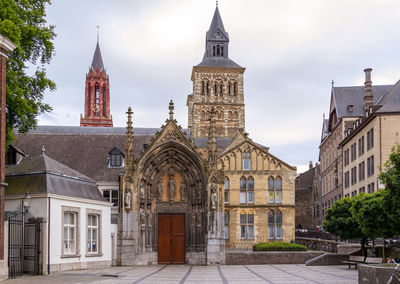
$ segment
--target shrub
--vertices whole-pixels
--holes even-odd
[[[253,245],[253,251],[307,251],[307,247],[302,245],[292,243],[278,242],[269,242],[267,243],[261,243]]]

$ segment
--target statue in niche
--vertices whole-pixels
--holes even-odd
[[[145,195],[145,191],[144,184],[142,184],[140,188],[140,198],[143,199],[144,199]]]
[[[217,209],[217,205],[218,199],[216,191],[216,187],[214,183],[212,183],[211,186],[211,208],[212,210],[216,210]]]
[[[185,201],[186,197],[186,184],[184,183],[182,183],[180,187],[180,189],[181,201]]]
[[[159,182],[157,186],[157,198],[159,201],[162,200],[163,188],[163,186],[161,182]]]
[[[146,215],[145,211],[142,206],[141,206],[139,210],[139,214],[140,222],[141,229],[142,231],[145,230],[146,220]]]
[[[169,200],[172,201],[174,200],[175,196],[175,182],[172,177],[171,175],[169,182]]]
[[[132,195],[131,190],[129,186],[129,184],[127,184],[126,187],[125,192],[125,196],[124,203],[125,209],[131,209],[132,207]]]

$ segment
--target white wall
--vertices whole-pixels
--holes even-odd
[[[84,262],[103,261],[107,261],[111,262],[111,208],[108,204],[103,202],[104,205],[91,203],[67,200],[55,198],[51,198],[50,223],[51,231],[50,238],[51,264],[66,263]],[[77,254],[81,256],[79,257],[65,258],[61,257],[62,251],[62,233],[63,235],[62,226],[63,219],[62,210],[62,206],[80,207],[79,221],[80,241],[80,252]],[[87,257],[87,223],[86,219],[87,213],[86,209],[92,209],[101,211],[101,250],[102,256]]]

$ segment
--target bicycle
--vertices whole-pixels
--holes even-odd
[[[400,270],[398,270],[399,266],[400,266],[400,262],[395,262],[393,259],[393,263],[397,264],[396,265],[396,266],[391,276],[387,282],[387,284],[392,284],[392,282],[394,279],[394,277],[397,281],[396,283],[400,282]]]

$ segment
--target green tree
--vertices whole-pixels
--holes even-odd
[[[393,148],[388,160],[384,165],[384,171],[380,174],[379,178],[384,185],[385,185],[385,189],[382,193],[383,197],[383,206],[384,210],[387,214],[390,220],[389,224],[387,225],[391,227],[391,231],[395,234],[400,234],[400,144],[396,144]]]
[[[7,91],[6,98],[7,110],[6,121],[7,141],[14,138],[13,133],[14,128],[23,133],[36,126],[37,123],[36,118],[40,113],[51,111],[51,107],[47,104],[43,102],[43,95],[46,89],[53,91],[56,87],[54,82],[47,77],[46,72],[45,65],[49,64],[54,53],[54,48],[53,41],[56,35],[54,31],[54,26],[47,24],[45,9],[46,4],[50,4],[50,0],[0,0],[0,33],[12,41],[17,47],[9,56],[7,63],[7,79],[6,83]]]
[[[356,218],[352,215],[351,209],[353,202],[354,198],[346,197],[334,203],[332,207],[327,210],[325,219],[323,223],[323,227],[329,232],[339,237],[343,240],[357,239],[360,238],[361,240],[361,248],[364,256],[366,255],[365,244],[368,236],[363,233]]]

